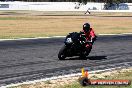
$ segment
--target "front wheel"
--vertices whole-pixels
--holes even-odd
[[[66,47],[64,45],[60,50],[58,54],[59,61],[60,60],[64,60],[66,57],[65,53],[66,51]]]

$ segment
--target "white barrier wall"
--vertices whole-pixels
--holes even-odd
[[[0,10],[30,10],[45,11],[85,11],[89,9],[90,10],[98,11],[103,10],[104,6],[104,3],[88,3],[85,5],[80,4],[77,2],[0,2]],[[129,11],[132,11],[132,3],[124,3],[128,5],[129,9]]]
[[[29,10],[29,4],[24,2],[0,2],[0,10]]]
[[[73,11],[75,6],[75,4],[70,2],[59,2],[61,3],[55,2],[45,2],[43,3],[30,3],[29,5],[29,9],[32,10],[46,11]]]
[[[48,11],[85,11],[89,8],[90,9],[97,8],[99,11],[101,8],[101,4],[99,3],[90,3],[86,5],[79,4],[78,2],[0,2],[0,10],[33,10]],[[5,5],[9,5],[9,8],[5,7],[7,6],[4,7],[4,4]],[[2,4],[3,6],[1,6]]]

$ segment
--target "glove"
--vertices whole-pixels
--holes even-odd
[[[88,43],[92,43],[93,42],[93,38],[91,36],[90,42],[89,40],[85,41]]]
[[[91,41],[90,41],[93,45],[94,41],[98,40],[97,39],[97,37],[96,35],[93,39],[91,36]]]

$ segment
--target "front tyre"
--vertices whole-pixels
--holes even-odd
[[[65,53],[66,51],[66,47],[64,45],[60,50],[58,54],[59,61],[60,60],[64,60],[66,57]]]

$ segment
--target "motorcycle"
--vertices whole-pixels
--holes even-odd
[[[87,57],[91,51],[92,47],[91,45],[87,50],[85,46],[87,45],[86,44],[90,43],[91,42],[86,42],[86,36],[80,32],[81,33],[75,32],[71,32],[73,33],[69,33],[66,37],[64,42],[65,44],[60,50],[58,54],[58,56],[59,60],[63,60],[67,57],[80,56],[81,59],[86,59],[86,55]]]

